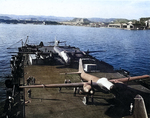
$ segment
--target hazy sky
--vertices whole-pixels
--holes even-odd
[[[89,18],[93,17],[104,18],[123,18],[134,19],[138,19],[142,17],[150,17],[150,0],[0,0],[0,14],[6,14],[25,15],[39,15],[54,16],[73,17]]]

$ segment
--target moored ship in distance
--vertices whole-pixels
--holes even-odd
[[[19,50],[16,55],[12,57],[11,61],[12,73],[12,79],[6,82],[6,84],[10,90],[8,105],[8,111],[5,116],[12,117],[44,117],[65,117],[101,117],[122,117],[132,115],[137,117],[137,111],[135,114],[133,107],[140,110],[137,104],[142,104],[137,101],[134,105],[134,99],[140,98],[140,99],[144,98],[145,104],[143,101],[142,103],[143,116],[147,117],[147,112],[149,108],[149,100],[145,99],[150,96],[150,91],[144,87],[134,82],[129,82],[135,80],[148,79],[150,75],[145,75],[133,77],[126,75],[126,76],[115,71],[113,66],[103,61],[101,61],[90,55],[88,53],[99,52],[106,52],[104,51],[81,51],[79,48],[65,45],[63,46],[59,46],[60,41],[55,40],[54,45],[46,46],[42,42],[38,45],[30,45],[25,42],[23,46],[18,48]],[[33,77],[35,80],[33,83]],[[139,95],[140,93],[140,97],[135,95]],[[31,81],[26,81],[29,79]],[[73,97],[71,93],[73,93]],[[66,73],[62,74],[59,73]]]

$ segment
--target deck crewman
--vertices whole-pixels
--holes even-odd
[[[29,76],[26,81],[27,81],[27,85],[31,84],[30,83],[30,79],[31,80],[30,76]]]
[[[71,83],[70,79],[69,78],[68,83]]]
[[[28,89],[27,92],[29,98],[31,99],[31,89]]]
[[[32,77],[32,82],[33,86],[35,83],[35,79],[36,78]]]
[[[67,81],[66,78],[64,82],[66,85]]]

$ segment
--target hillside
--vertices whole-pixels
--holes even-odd
[[[40,15],[42,16],[28,15],[12,15],[4,14],[0,14],[0,19],[9,20],[11,19],[16,20],[25,20],[40,21],[52,21],[61,22],[68,21],[75,22],[84,23],[99,22],[109,23],[112,22],[116,23],[119,22],[127,22],[130,20],[121,18],[120,19],[116,18],[82,18],[66,17],[62,17],[50,16],[46,16]]]
[[[11,19],[10,17],[6,16],[0,16],[0,19],[8,20]]]
[[[7,21],[9,17],[9,19],[24,20],[28,20],[43,21],[54,21],[58,22],[71,20],[74,18],[72,17],[63,17],[49,16],[42,16],[28,15],[14,15],[0,14],[0,18],[3,19],[5,18],[5,21],[7,17]]]
[[[90,21],[95,22],[104,22],[108,23],[113,21],[117,19],[115,18],[88,18]]]

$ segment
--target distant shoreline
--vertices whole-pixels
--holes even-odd
[[[14,19],[10,20],[0,19],[0,23],[3,24],[27,24],[42,25],[63,25],[78,26],[94,27],[99,27],[114,28],[120,29],[131,30],[148,30],[150,29],[150,25],[144,26],[146,25],[139,25],[131,23],[106,23],[96,22],[92,22],[87,19],[79,18],[75,18],[75,21],[74,19],[70,21],[59,22],[53,21],[45,21],[29,20],[14,20],[16,19],[12,20]]]

